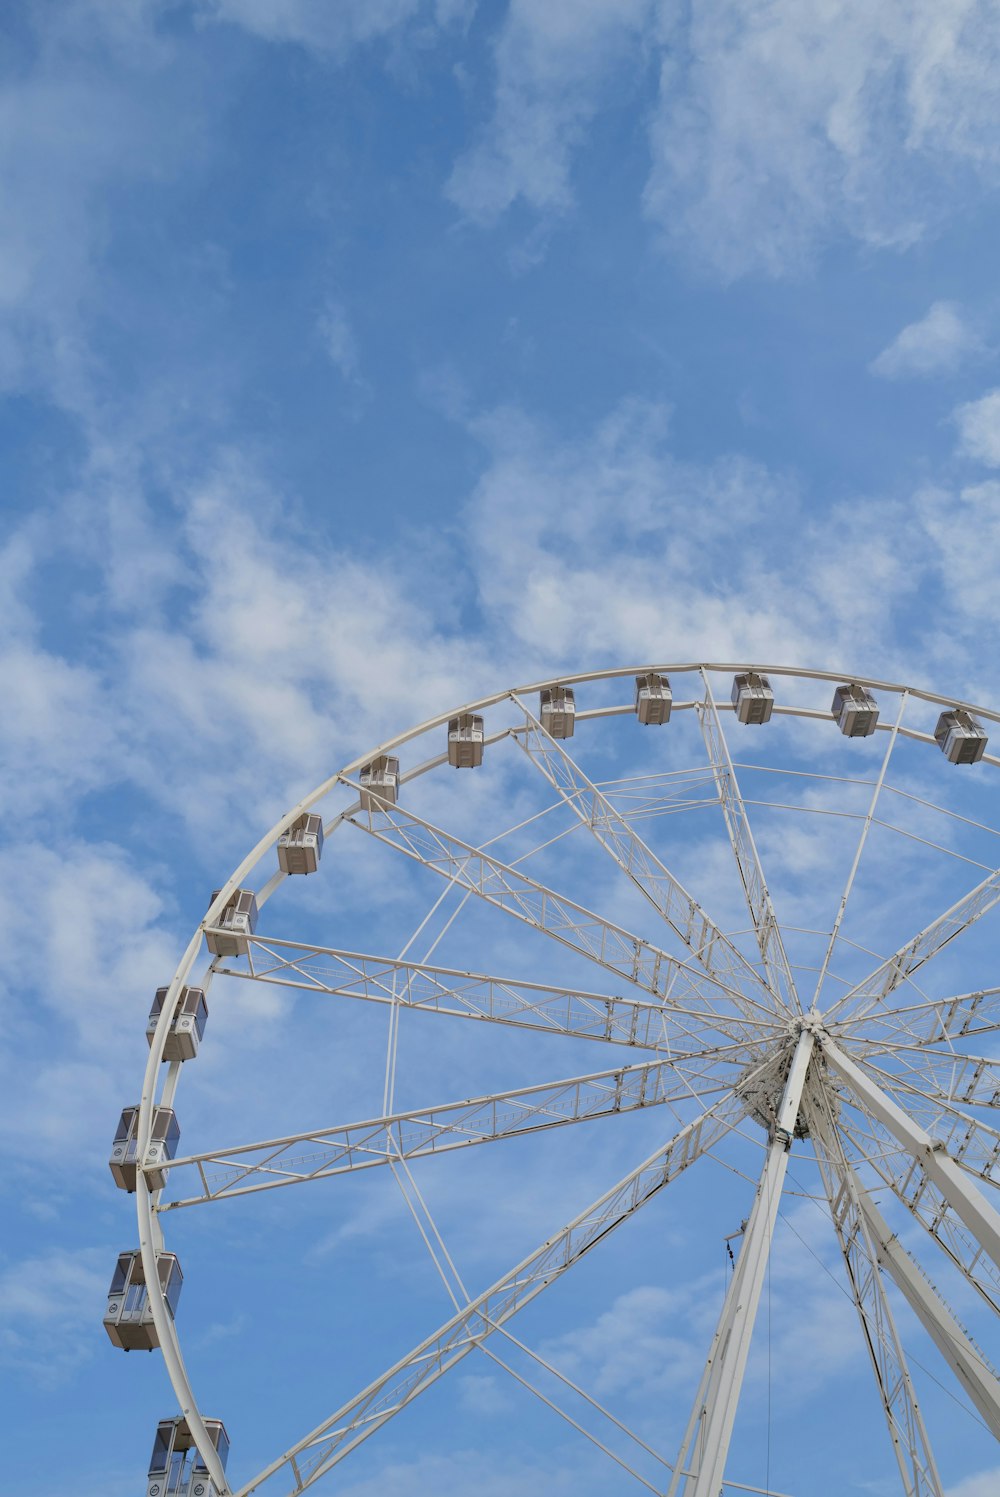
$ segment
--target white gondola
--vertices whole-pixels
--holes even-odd
[[[382,809],[384,804],[393,805],[397,804],[399,781],[399,758],[383,755],[373,760],[362,769],[360,776],[361,793],[360,797],[362,809],[369,812],[376,812]]]
[[[840,685],[836,688],[831,709],[844,736],[853,737],[868,736],[875,732],[880,712],[875,699],[867,689],[854,683]]]
[[[159,1346],[141,1254],[136,1250],[120,1254],[108,1294],[107,1310],[103,1322],[112,1344],[124,1350],[153,1350]],[[156,1258],[162,1294],[170,1315],[174,1319],[183,1281],[183,1275],[176,1256],[170,1253],[157,1253]]]
[[[670,718],[672,702],[672,692],[668,678],[654,673],[648,673],[635,678],[635,710],[639,723],[646,725],[659,725],[667,723]]]
[[[306,875],[317,871],[322,852],[324,837],[322,821],[320,815],[304,813],[293,822],[277,841],[277,853],[279,866],[284,873],[292,875]]]
[[[218,1497],[219,1489],[210,1477],[207,1466],[196,1447],[186,1419],[178,1417],[158,1423],[147,1479],[147,1497]],[[222,1421],[205,1419],[205,1428],[218,1454],[223,1470],[228,1462],[229,1439]]]
[[[208,1012],[205,994],[201,988],[183,987],[178,995],[163,1052],[163,1061],[185,1061],[196,1057],[199,1045],[204,1033]],[[147,1040],[151,1046],[156,1028],[168,991],[167,987],[157,988],[147,1024]]]
[[[966,709],[956,708],[941,713],[934,732],[935,740],[950,762],[957,764],[970,764],[978,762],[983,756],[989,739],[980,722]]]
[[[543,688],[540,693],[540,717],[542,725],[553,739],[567,739],[573,736],[575,727],[575,699],[573,689],[566,687],[556,686],[549,688]]]
[[[482,764],[484,745],[484,719],[476,714],[464,713],[449,720],[448,733],[448,761],[454,767],[477,767]]]
[[[165,1183],[165,1175],[156,1165],[174,1158],[179,1138],[179,1127],[173,1110],[165,1107],[155,1107],[153,1116],[149,1149],[146,1158],[146,1177],[150,1190],[161,1190]],[[136,1150],[139,1109],[138,1105],[124,1108],[114,1138],[110,1162],[110,1168],[117,1185],[130,1193],[135,1192],[137,1167]]]
[[[206,941],[209,951],[216,955],[245,955],[248,949],[248,936],[253,934],[257,926],[258,912],[254,891],[247,889],[238,889],[233,893],[224,909],[216,919],[215,929],[206,932]],[[215,890],[212,895],[213,904],[220,891]]]
[[[770,719],[774,704],[774,695],[767,677],[752,671],[734,676],[731,699],[738,720],[743,724],[764,724]]]

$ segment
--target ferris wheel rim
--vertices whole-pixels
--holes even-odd
[[[861,675],[797,666],[736,662],[656,662],[639,665],[560,674],[488,694],[408,728],[354,759],[304,797],[266,832],[223,884],[190,941],[171,979],[151,1041],[139,1109],[138,1154],[144,1158],[155,1105],[157,1088],[174,1000],[195,965],[204,935],[233,893],[294,821],[366,765],[465,714],[480,713],[505,701],[555,687],[574,687],[647,675],[728,675],[743,672],[818,683],[849,683],[950,709],[962,709],[990,722],[1000,722],[1000,712],[942,693]],[[220,1467],[184,1365],[175,1323],[169,1314],[155,1268],[157,1252],[163,1250],[162,1228],[142,1168],[137,1171],[136,1203],[141,1253],[150,1295],[151,1308],[167,1370],[183,1414],[220,1492],[226,1497],[232,1492]],[[832,718],[833,714],[786,703],[780,710],[792,717]],[[164,1090],[171,1100],[180,1074],[180,1062],[170,1062]],[[278,873],[269,879],[257,897],[262,906],[287,875]],[[401,775],[401,781],[439,766],[444,756],[437,756]],[[352,805],[336,813],[326,829],[327,835],[358,808]],[[582,718],[611,716],[626,710],[615,706],[577,715]],[[905,735],[933,744],[933,736],[909,730]],[[210,962],[203,984],[208,987],[218,959]],[[984,755],[984,762],[995,767],[1000,759]]]

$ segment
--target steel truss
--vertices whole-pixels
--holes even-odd
[[[762,1006],[774,1010],[773,988],[769,993],[759,974],[603,794],[585,775],[565,748],[548,733],[524,702],[515,693],[513,699],[524,715],[525,727],[515,740],[557,793],[565,805],[576,815],[708,973],[723,983],[732,992],[738,992],[749,982],[758,998],[752,1006],[740,1005],[749,1017]]]
[[[675,1106],[732,1089],[734,1073],[743,1063],[734,1046],[729,1053],[717,1050],[679,1062],[660,1060],[373,1119],[177,1158],[164,1168],[170,1180],[194,1176],[200,1186],[198,1193],[160,1204],[162,1211],[383,1165],[398,1160],[419,1158],[597,1118],[662,1105]],[[311,1144],[313,1153],[302,1152]]]
[[[869,977],[851,985],[836,971],[846,907],[864,869],[871,826],[910,835],[875,818],[879,796],[889,793],[902,742],[932,747],[932,735],[902,722],[907,704],[957,705],[914,688],[777,667],[733,667],[816,684],[826,698],[813,707],[778,701],[773,709],[836,733],[827,705],[830,683],[849,680],[895,698],[879,773],[820,777],[873,788],[846,884],[821,930],[824,951],[809,1012],[803,1012],[777,912],[789,892],[765,874],[729,744],[729,707],[713,686],[722,666],[647,666],[566,679],[583,693],[589,682],[657,672],[692,675],[691,693],[672,704],[698,746],[697,763],[611,779],[584,769],[588,720],[628,718],[633,707],[616,701],[578,711],[575,746],[547,733],[525,687],[504,691],[457,714],[494,713],[484,743],[546,803],[479,846],[413,811],[405,794],[411,782],[446,763],[440,746],[400,775],[400,802],[361,784],[364,767],[446,727],[453,711],[356,759],[285,815],[224,884],[174,976],[153,1034],[139,1113],[138,1224],[144,1273],[155,1291],[164,1224],[175,1209],[389,1165],[450,1296],[455,1313],[392,1367],[241,1486],[227,1484],[190,1384],[174,1323],[161,1297],[151,1293],[153,1318],[171,1381],[219,1497],[247,1497],[261,1487],[307,1490],[476,1349],[487,1355],[641,1483],[670,1497],[714,1497],[735,1483],[727,1470],[730,1443],[793,1141],[797,1157],[811,1150],[875,1377],[878,1398],[907,1497],[941,1497],[941,1484],[884,1283],[887,1278],[913,1311],[984,1426],[1000,1440],[1000,1377],[933,1283],[893,1217],[915,1225],[992,1314],[1000,1314],[1000,1214],[990,1196],[1000,1184],[1000,1131],[977,1113],[1000,1108],[1000,1059],[989,1054],[988,1037],[1000,1031],[1000,986],[931,998],[920,987],[937,954],[1000,904],[1000,868],[887,958],[872,951]],[[413,936],[396,957],[307,942],[269,931],[245,933],[241,956],[211,961],[203,986],[225,975],[234,1005],[245,983],[273,984],[297,996],[380,1005],[390,1013],[383,1105],[373,1116],[160,1161],[167,1190],[153,1190],[149,1147],[154,1106],[173,1106],[182,1064],[161,1066],[174,998],[191,976],[206,931],[219,935],[224,907],[282,833],[328,797],[340,808],[326,818],[326,839],[345,823],[364,831],[373,846],[433,871],[443,892],[416,932],[428,943],[422,960],[412,959]],[[649,1481],[497,1354],[509,1320],[702,1157],[730,1148],[735,1134],[761,1145],[763,1161],[730,1285],[673,1464],[529,1346],[513,1342],[660,1463]],[[415,1160],[656,1107],[675,1133],[644,1161],[483,1293],[469,1295],[410,1168]],[[400,1015],[420,1012],[616,1046],[629,1062],[536,1084],[455,1097],[441,1104],[399,1110],[393,1103]],[[608,978],[608,993],[544,982],[529,940],[513,977],[444,964],[433,954],[468,900],[484,921],[496,910],[554,943],[593,962]],[[718,903],[687,890],[656,850],[658,830],[686,834],[689,820],[713,821],[742,884],[750,929],[728,930],[707,912]],[[591,909],[583,875],[563,890],[582,827],[654,914],[653,939]],[[274,872],[252,885],[262,907],[284,878]],[[497,851],[533,835],[544,816],[536,847],[520,856]],[[842,997],[820,1011],[825,981],[841,984]],[[543,858],[557,872],[552,883],[534,876]],[[671,743],[674,720],[645,742]],[[989,724],[1000,715],[974,709]]]
[[[703,738],[709,755],[730,841],[732,845],[765,972],[772,992],[780,994],[783,1008],[788,1012],[801,1010],[801,1006],[752,832],[745,804],[739,787],[708,674],[702,671],[706,699],[698,714]]]
[[[827,1097],[822,1092],[806,1102],[806,1110],[832,1218],[836,1228],[858,1312],[866,1326],[866,1338],[876,1364],[876,1378],[885,1402],[887,1418],[906,1432],[904,1441],[894,1440],[897,1456],[909,1462],[902,1472],[904,1483],[919,1492],[921,1481],[938,1480],[897,1333],[886,1303],[877,1288],[877,1268],[884,1269],[899,1289],[996,1438],[1000,1440],[1000,1380],[994,1368],[893,1231],[850,1164],[835,1125]],[[903,1416],[899,1421],[888,1394],[903,1400]],[[869,1296],[877,1301],[870,1328],[866,1304]],[[884,1364],[895,1361],[895,1373]]]
[[[698,952],[702,971],[668,955],[664,950],[430,823],[412,813],[384,803],[380,811],[349,818],[353,824],[453,883],[585,956],[619,978],[625,978],[661,1000],[666,1006],[695,1012],[704,1024],[728,1034],[746,1033],[745,1020],[773,1022],[775,1009],[730,986],[716,967],[708,965],[709,950],[695,945],[700,918],[692,911],[690,947]]]
[[[305,1490],[536,1297],[716,1143],[741,1117],[740,1103],[731,1094],[677,1133],[668,1143],[468,1305],[350,1402],[346,1403],[235,1494],[244,1497],[285,1467],[293,1475],[293,1493]]]
[[[857,1022],[885,1003],[895,990],[908,981],[942,949],[995,907],[1000,900],[1000,868],[991,873],[950,908],[879,965],[869,976],[840,998],[826,1013],[826,1022],[830,1024],[840,1016]]]
[[[896,1326],[880,1280],[878,1252],[871,1236],[872,1215],[865,1211],[857,1182],[843,1155],[826,1098],[821,1095],[818,1103],[807,1109],[824,1186],[845,1265],[847,1277],[871,1359],[877,1387],[906,1497],[942,1497],[941,1483]],[[904,1280],[916,1292],[923,1288],[919,1279]]]
[[[707,1022],[699,1010],[569,988],[546,985],[512,977],[502,977],[280,939],[248,937],[247,968],[217,964],[217,973],[333,995],[404,1007],[646,1049],[670,1051],[703,1039]],[[776,1034],[778,1025],[761,1021],[760,1030]],[[726,1035],[724,1020],[717,1027]]]
[[[930,1046],[996,1032],[1000,1027],[1000,987],[992,987],[939,999],[933,999],[892,1009],[886,1016],[871,1013],[851,1026],[851,1034],[859,1051],[887,1048],[895,1051],[902,1033],[910,1045]]]

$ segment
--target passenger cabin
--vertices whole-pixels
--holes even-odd
[[[137,1159],[136,1155],[139,1109],[138,1105],[123,1109],[114,1138],[110,1162],[110,1168],[117,1185],[131,1194],[136,1190]],[[165,1183],[165,1173],[154,1166],[174,1158],[179,1140],[179,1127],[173,1110],[165,1107],[155,1107],[153,1116],[149,1149],[146,1158],[146,1170],[147,1184],[152,1191],[162,1189]]]
[[[448,732],[448,761],[454,767],[477,767],[482,764],[484,745],[484,721],[481,716],[469,713],[463,713],[449,721]]]
[[[970,764],[978,762],[983,756],[989,739],[978,720],[965,708],[956,708],[940,714],[934,733],[935,740],[950,762],[957,764]]]
[[[668,722],[671,714],[672,694],[669,679],[653,672],[635,677],[635,710],[639,723],[646,725],[660,725]]]
[[[853,737],[869,736],[875,731],[879,715],[879,710],[875,699],[867,689],[854,683],[840,685],[836,688],[831,709],[844,736]]]
[[[159,1344],[151,1307],[141,1254],[137,1250],[120,1254],[108,1294],[108,1304],[103,1323],[112,1344],[126,1351],[156,1349]],[[171,1318],[175,1316],[184,1277],[175,1254],[157,1253],[156,1258],[161,1290]]]
[[[209,1476],[208,1469],[195,1444],[186,1419],[179,1416],[158,1423],[148,1475],[147,1497],[219,1497],[219,1489]],[[218,1454],[223,1470],[226,1466],[229,1450],[229,1438],[221,1421],[205,1419],[205,1428]]]
[[[317,871],[322,852],[324,837],[322,818],[317,814],[304,813],[295,820],[277,840],[277,851],[279,866],[284,873],[291,875],[306,875]]]
[[[256,930],[258,911],[254,891],[247,889],[237,889],[232,895],[222,912],[217,916],[214,930],[206,931],[206,940],[209,951],[216,955],[244,955],[248,949],[248,937]],[[221,890],[214,890],[211,902],[215,902]]]
[[[183,987],[177,997],[163,1053],[163,1059],[168,1062],[185,1061],[196,1057],[199,1045],[204,1033],[208,1012],[205,994],[201,988]],[[147,1041],[152,1045],[155,1032],[169,988],[157,988],[147,1024]]]
[[[731,700],[738,720],[744,724],[764,724],[770,719],[774,704],[774,695],[767,677],[754,672],[735,675],[732,689]]]
[[[549,688],[543,688],[540,693],[540,717],[542,725],[553,739],[567,739],[573,736],[575,727],[575,699],[573,689],[566,687],[556,686]]]
[[[362,769],[360,776],[361,793],[360,797],[362,809],[369,812],[382,810],[385,804],[396,805],[398,797],[399,775],[399,758],[383,755],[373,760]]]

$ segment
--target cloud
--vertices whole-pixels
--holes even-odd
[[[881,378],[892,379],[952,372],[968,357],[982,349],[981,340],[963,319],[960,310],[953,302],[940,301],[934,303],[923,318],[905,327],[869,366],[871,372]]]
[[[978,461],[989,467],[1000,467],[1000,389],[994,389],[979,399],[959,406],[953,414],[959,429],[959,440],[958,449],[960,454]]]
[[[1000,1465],[989,1470],[985,1470],[962,1480],[957,1485],[948,1487],[945,1497],[994,1497],[1000,1487]]]
[[[961,489],[957,494],[942,489],[925,490],[917,499],[917,511],[928,536],[939,549],[942,581],[951,617],[958,619],[964,614],[970,619],[993,620],[1000,618],[1000,605],[995,588],[995,559],[1000,542],[1000,482],[990,480]]]
[[[678,658],[779,658],[812,663],[871,659],[871,640],[880,638],[883,669],[889,616],[913,585],[906,544],[889,538],[904,516],[892,507],[867,502],[814,522],[793,519],[805,510],[794,479],[733,453],[703,464],[679,461],[669,449],[669,412],[644,400],[624,401],[583,437],[559,441],[516,410],[496,410],[472,428],[489,449],[491,459],[467,510],[470,555],[488,615],[537,650],[547,669],[570,669],[572,660],[642,660],[665,649]],[[854,576],[852,531],[863,524],[867,566],[881,581]]]
[[[698,0],[666,28],[660,94],[651,130],[653,165],[645,192],[645,208],[671,245],[728,279],[753,271],[775,276],[802,269],[824,245],[847,237],[873,247],[906,248],[942,219],[969,179],[997,180],[1000,155],[995,129],[995,78],[1000,49],[1000,13],[986,0],[893,0],[880,6],[845,0],[821,8],[774,0],[748,7],[739,0]]]
[[[493,113],[478,143],[458,158],[446,188],[447,195],[474,223],[491,224],[520,198],[534,211],[563,212],[571,205],[570,164],[587,126],[605,101],[609,80],[634,75],[642,62],[642,39],[654,10],[652,0],[555,0],[540,6],[532,0],[512,0],[495,43],[496,86]]]
[[[92,315],[99,300],[109,245],[113,242],[118,196],[138,183],[169,180],[185,161],[210,159],[195,69],[173,68],[174,46],[157,30],[154,1],[123,8],[84,1],[42,18],[42,7],[25,7],[25,29],[35,53],[30,69],[11,66],[0,85],[0,195],[5,205],[0,227],[0,392],[42,392],[56,404],[90,422],[98,416],[104,394],[100,360],[94,348]]]
[[[433,1491],[440,1497],[467,1497],[473,1490],[480,1497],[508,1497],[512,1491],[521,1497],[560,1497],[564,1494],[605,1492],[607,1488],[604,1482],[563,1452],[553,1453],[553,1460],[544,1463],[519,1460],[508,1452],[492,1454],[486,1459],[481,1451],[458,1450],[446,1455],[427,1455],[411,1460],[386,1463],[371,1477],[341,1486],[342,1497],[423,1497],[426,1492]]]
[[[704,1334],[700,1340],[692,1331],[692,1307],[701,1305],[705,1297],[705,1282],[670,1291],[647,1284],[622,1295],[592,1323],[546,1343],[540,1350],[547,1360],[602,1399],[610,1395],[653,1395],[688,1387],[696,1377],[704,1358]]]
[[[498,1378],[488,1375],[467,1375],[459,1378],[458,1382],[460,1399],[462,1408],[475,1415],[490,1416],[507,1413],[512,1408],[512,1401],[508,1389],[500,1384]]]
[[[266,41],[297,44],[340,57],[354,46],[372,43],[388,36],[407,23],[418,19],[444,26],[462,21],[468,13],[468,5],[462,0],[435,0],[431,5],[425,0],[340,0],[333,6],[325,0],[201,0],[199,10],[204,19],[238,26]]]
[[[114,1261],[104,1250],[75,1247],[71,1249],[57,1249],[4,1266],[0,1273],[0,1361],[47,1387],[58,1386],[94,1353],[94,1326],[99,1324]]]
[[[0,804],[9,816],[29,805],[40,815],[70,795],[81,795],[104,778],[117,736],[99,674],[31,644],[14,642],[0,654],[0,693],[16,709],[10,713],[0,780]]]
[[[318,321],[318,330],[329,358],[346,381],[354,381],[358,375],[358,353],[356,340],[344,305],[331,299],[327,304]]]

